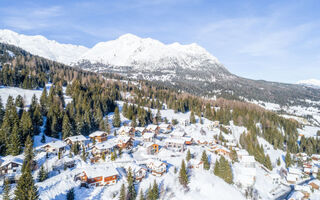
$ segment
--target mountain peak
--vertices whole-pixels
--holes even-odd
[[[120,40],[138,40],[143,39],[135,35],[130,33],[127,33],[122,35],[117,39]]]

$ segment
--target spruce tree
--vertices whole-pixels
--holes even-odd
[[[209,170],[210,168],[210,164],[208,160],[208,157],[205,150],[204,150],[202,154],[201,160],[203,163],[203,167],[205,170]]]
[[[75,198],[74,192],[74,188],[73,188],[69,190],[67,194],[67,200],[74,200]]]
[[[41,114],[45,116],[47,115],[47,105],[48,107],[47,102],[47,91],[45,86],[42,92],[42,96],[41,94],[40,100]]]
[[[187,162],[190,161],[190,160],[192,157],[190,150],[188,148],[186,159]]]
[[[31,118],[28,112],[24,111],[22,115],[20,125],[22,133],[21,141],[25,141],[28,136],[33,136],[33,126]]]
[[[65,112],[63,119],[62,129],[63,139],[67,138],[68,137],[72,136],[72,126],[69,119],[68,115]]]
[[[287,151],[285,158],[285,160],[286,168],[290,167],[292,163],[291,156],[289,152]]]
[[[19,179],[17,184],[15,192],[14,191],[15,196],[15,200],[35,200],[39,199],[39,196],[37,188],[35,185],[32,175],[31,170],[31,163],[29,160],[25,166],[24,171],[23,169],[22,174]],[[26,161],[27,160],[23,161],[26,162]]]
[[[32,125],[33,123],[33,133],[34,135],[38,135],[40,132],[40,128],[43,124],[42,116],[40,111],[40,107],[38,106],[37,105],[33,114],[32,123],[33,121]]]
[[[191,111],[190,118],[190,122],[191,124],[195,124],[196,122],[195,116],[193,111]]]
[[[10,136],[10,143],[6,146],[8,146],[7,153],[9,155],[16,156],[20,154],[22,149],[19,134],[19,129],[17,124],[15,124],[13,128],[12,132]]]
[[[158,185],[155,179],[153,185],[152,189],[153,199],[155,200],[159,199],[159,192]]]
[[[38,177],[38,181],[41,182],[42,182],[48,178],[48,172],[44,167],[43,165],[42,165],[39,172]]]
[[[122,183],[120,191],[119,200],[126,200],[126,196],[125,185],[123,184]]]
[[[136,191],[135,189],[133,176],[131,168],[130,167],[128,172],[127,179],[128,184],[127,193],[127,200],[134,200],[136,197]]]
[[[114,127],[120,127],[121,122],[120,118],[119,109],[120,108],[116,107],[114,112],[113,121],[112,122]]]
[[[187,172],[186,166],[184,160],[182,160],[181,167],[179,173],[179,180],[180,184],[186,188],[187,188],[188,182],[189,182]]]
[[[142,190],[141,188],[139,200],[144,200],[144,195]]]
[[[10,200],[10,188],[11,190],[10,182],[8,178],[5,178],[4,180],[3,189],[3,193],[2,191],[3,196],[2,199],[5,200]]]
[[[272,165],[269,155],[267,154],[265,159],[265,163],[264,166],[268,168],[270,170],[272,170]]]

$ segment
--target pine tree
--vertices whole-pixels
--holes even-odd
[[[43,165],[42,165],[39,172],[38,177],[38,181],[41,182],[42,182],[48,178],[48,172],[44,167]]]
[[[15,124],[12,131],[10,138],[10,143],[6,146],[8,146],[7,153],[8,154],[15,156],[19,155],[21,152],[21,144],[19,134],[19,129],[17,125],[18,124]]]
[[[292,163],[291,156],[289,152],[287,151],[285,158],[285,160],[286,168],[290,167]]]
[[[33,145],[31,136],[28,136],[25,143],[24,154],[25,157],[24,160],[22,168],[22,171],[24,171],[26,167],[27,164],[29,163],[33,163],[34,155],[33,149]]]
[[[186,166],[184,160],[182,160],[181,167],[179,173],[179,180],[180,184],[186,188],[187,188],[188,182],[189,182],[187,173]]]
[[[208,157],[205,150],[204,150],[202,154],[201,160],[203,163],[203,167],[205,170],[209,170],[210,168],[210,164],[208,160]]]
[[[317,179],[320,180],[320,172],[318,172],[317,175]]]
[[[162,120],[160,111],[159,108],[156,115],[156,119],[157,123],[161,122]]]
[[[15,196],[15,200],[35,200],[39,199],[38,191],[33,179],[31,171],[31,162],[28,162],[25,167],[18,181],[15,192],[14,191]],[[26,162],[26,161],[27,160],[23,161]]]
[[[47,105],[48,107],[47,102],[47,91],[45,86],[42,92],[42,96],[41,94],[40,100],[41,114],[45,116],[47,115]]]
[[[140,192],[140,196],[139,200],[144,200],[144,195],[142,190],[142,188]]]
[[[32,120],[33,124],[33,133],[34,135],[38,135],[40,132],[40,128],[43,124],[42,115],[41,117],[40,107],[38,106],[36,106],[35,111],[34,111]]]
[[[159,199],[159,192],[158,185],[155,179],[153,185],[152,189],[153,199],[155,200]]]
[[[154,195],[151,185],[151,183],[148,189],[147,196],[147,200],[154,200]]]
[[[123,183],[121,186],[119,200],[126,200],[126,195],[125,186]]]
[[[74,188],[73,188],[69,190],[67,194],[67,200],[74,200],[75,198],[74,192]]]
[[[24,111],[22,115],[20,125],[22,133],[21,141],[25,141],[28,136],[33,136],[33,126],[31,118],[28,112]]]
[[[68,137],[72,136],[72,127],[68,116],[65,112],[65,114],[63,118],[62,130],[63,138],[64,139]]]
[[[277,160],[277,166],[280,166],[281,162],[279,157]]]
[[[129,168],[127,178],[128,185],[127,192],[127,200],[134,200],[136,197],[136,192],[134,184],[134,181],[131,168]]]
[[[188,148],[186,159],[187,162],[189,162],[192,157],[190,150]]]
[[[265,167],[266,167],[270,170],[272,170],[272,164],[269,156],[268,153],[265,159],[265,165],[264,163]]]
[[[3,198],[1,199],[6,200],[10,200],[10,188],[11,190],[10,182],[8,178],[5,178],[3,186]]]
[[[232,151],[231,149],[230,157],[233,163],[236,162],[238,162],[238,157],[237,153],[235,149],[233,149]]]
[[[196,122],[195,116],[193,111],[191,111],[190,118],[190,123],[195,124],[193,123],[197,123]]]
[[[114,127],[120,127],[121,122],[120,118],[119,109],[120,108],[116,107],[114,112],[113,121],[112,122]]]
[[[108,134],[109,136],[111,132],[110,127],[108,120],[108,116],[106,116],[104,122],[105,128],[104,129]]]
[[[131,127],[136,127],[137,126],[136,117],[134,116],[133,115],[131,123]]]

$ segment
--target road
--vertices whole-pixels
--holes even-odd
[[[274,200],[288,200],[291,195],[294,191],[295,189],[294,190],[294,185],[290,185],[290,189],[291,187],[290,191],[289,191],[285,193],[279,197]],[[311,181],[315,179],[316,178],[312,177],[311,178],[302,182],[296,185],[302,185],[307,184]]]

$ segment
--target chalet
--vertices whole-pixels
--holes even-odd
[[[309,183],[308,185],[315,190],[319,190],[320,188],[320,181],[316,179],[310,182]]]
[[[119,174],[115,167],[114,167],[110,165],[109,166],[103,165],[99,166],[95,165],[96,166],[92,166],[85,168],[83,172],[76,177],[76,179],[80,179],[82,183],[82,185],[96,186],[111,185],[116,184],[119,176]]]
[[[275,173],[268,173],[267,176],[271,181],[273,185],[278,185],[282,182],[280,182],[281,178],[279,174]]]
[[[185,140],[185,144],[188,145],[192,145],[193,143],[193,138],[189,137],[184,137],[181,139]]]
[[[181,138],[186,136],[186,133],[183,131],[177,130],[179,131],[175,131],[171,133],[171,137],[174,138]]]
[[[243,156],[249,156],[249,154],[246,150],[242,149],[239,149],[237,152],[238,159],[241,160]]]
[[[110,154],[113,150],[116,145],[114,140],[109,140],[107,141],[95,144],[92,148],[92,155],[101,157],[103,153],[108,154]]]
[[[42,148],[45,152],[49,153],[53,153],[58,154],[58,152],[64,152],[67,145],[65,142],[57,140],[58,141],[53,141],[42,146]]]
[[[17,157],[9,156],[8,155],[5,159],[5,161],[1,164],[0,169],[0,175],[3,176],[7,176],[15,178],[19,173],[20,175],[22,164],[23,164],[23,160]]]
[[[146,129],[148,129],[146,130],[154,133],[157,134],[161,133],[160,132],[160,127],[157,125],[156,125],[150,124],[152,125],[148,125]]]
[[[170,133],[171,132],[173,128],[171,124],[161,124],[159,125],[160,129],[160,132],[163,133]]]
[[[117,138],[116,143],[118,147],[123,149],[126,148],[124,149],[129,149],[133,147],[133,138],[132,138],[128,136],[121,136]]]
[[[135,180],[136,181],[140,182],[144,177],[145,179],[145,177],[147,173],[147,169],[145,167],[135,164],[131,164],[125,167],[127,174],[129,170],[129,167],[132,171],[133,176]]]
[[[127,126],[123,126],[118,130],[118,134],[122,136],[134,136],[135,134],[135,129],[133,127]]]
[[[142,136],[144,142],[153,142],[155,137],[155,133],[151,132],[147,132],[143,134],[145,135]]]
[[[195,169],[203,169],[203,162],[195,159],[190,159],[188,163],[188,168]]]
[[[58,160],[53,164],[52,169],[55,170],[62,170],[66,168],[71,168],[75,167],[76,163],[74,159],[69,157],[70,156],[66,156]]]
[[[230,150],[220,145],[216,144],[214,145],[212,145],[210,149],[209,150],[209,151],[214,152],[219,155],[224,155],[222,156],[230,157]]]
[[[309,199],[311,192],[311,190],[309,186],[305,185],[295,185],[294,188],[296,191],[300,191],[304,196],[303,199]]]
[[[147,143],[146,146],[146,150],[148,155],[154,155],[159,153],[159,145],[154,143]]]
[[[256,171],[255,164],[255,160],[253,156],[243,156],[241,160],[240,161],[240,165],[238,171],[238,182],[243,188],[247,188],[253,186],[255,182],[256,178]]]
[[[305,153],[298,153],[297,152],[296,157],[303,161],[307,161],[308,157],[309,156]]]
[[[151,173],[152,175],[157,176],[162,176],[165,172],[166,174],[166,163],[163,162],[158,160],[151,159],[149,160],[148,160],[146,165],[148,169]]]
[[[86,141],[88,141],[87,138],[82,135],[76,135],[78,136],[74,136],[68,137],[64,140],[66,144],[70,145],[77,144],[81,145],[85,145]]]
[[[292,184],[296,184],[299,179],[299,176],[294,174],[288,174],[286,178],[287,182],[287,183]]]
[[[135,130],[135,136],[142,136],[146,131],[147,133],[147,129],[144,127],[136,127]]]
[[[92,133],[89,135],[89,136],[92,141],[94,140],[94,141],[98,142],[102,142],[107,140],[107,133],[103,131],[96,131]]]
[[[173,138],[169,138],[165,140],[165,146],[166,148],[175,152],[183,152],[185,149],[185,141],[182,139]]]
[[[211,131],[212,131],[216,128],[218,128],[220,123],[218,122],[220,121],[214,121],[208,125],[207,128]]]

